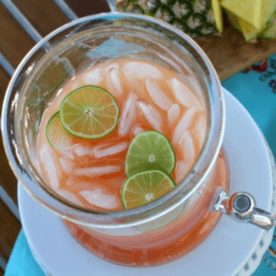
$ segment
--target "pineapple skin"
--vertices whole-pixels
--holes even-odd
[[[212,0],[115,0],[115,3],[119,11],[124,12],[136,13],[148,15],[162,20],[175,26],[194,39],[214,34],[219,33],[216,23],[214,14],[212,8]]]

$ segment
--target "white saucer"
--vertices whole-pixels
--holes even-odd
[[[156,267],[148,268],[133,268],[120,266],[101,260],[84,249],[72,238],[65,228],[59,217],[42,207],[27,194],[20,184],[18,194],[20,212],[24,231],[31,249],[37,261],[50,273],[54,276],[110,276],[139,276],[143,275],[160,276],[174,276],[178,275],[197,276],[223,276],[250,275],[258,266],[262,256],[271,242],[273,231],[266,231],[251,225],[243,224],[234,221],[230,218],[223,216],[218,225],[206,240],[190,253],[174,262]],[[273,189],[272,172],[269,153],[264,137],[250,115],[234,96],[225,90],[227,117],[226,130],[223,145],[229,162],[230,172],[230,194],[239,191],[247,191],[255,197],[258,207],[272,211],[272,197]]]

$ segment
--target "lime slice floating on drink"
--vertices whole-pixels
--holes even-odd
[[[89,85],[78,88],[66,96],[63,100],[60,106],[60,115],[62,124],[69,133],[77,137],[87,139],[98,139],[105,136],[114,130],[118,122],[119,112],[119,108],[115,99],[108,91],[100,87]]]
[[[127,176],[129,177],[139,172],[150,170],[160,170],[168,174],[171,174],[175,166],[175,154],[172,146],[166,136],[156,131],[145,131],[138,134],[132,141],[128,149],[125,162],[125,171]]]
[[[172,178],[163,172],[155,170],[147,171],[140,172],[130,177],[124,182],[121,193],[122,206],[126,209],[138,207],[146,204],[164,195],[175,187],[176,185]]]
[[[57,112],[50,118],[47,124],[46,129],[46,136],[48,141],[52,147],[59,149],[65,149],[70,147],[71,145],[70,141],[72,137],[65,129],[61,122],[59,112]]]

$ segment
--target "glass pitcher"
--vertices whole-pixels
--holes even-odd
[[[102,258],[118,264],[132,266],[142,266],[157,265],[171,261],[184,255],[194,248],[205,239],[216,225],[222,213],[227,214],[240,221],[249,222],[266,229],[274,227],[274,216],[255,207],[254,197],[246,193],[238,193],[228,197],[228,175],[227,162],[222,147],[225,123],[225,110],[224,99],[219,80],[213,67],[206,55],[192,39],[176,28],[164,22],[146,16],[120,13],[108,13],[82,18],[60,27],[40,41],[26,56],[15,71],[6,93],[2,115],[3,138],[6,152],[12,168],[19,181],[33,198],[63,219],[65,225],[77,241],[89,250]],[[120,211],[98,211],[84,208],[66,200],[49,187],[39,172],[35,150],[36,136],[43,112],[48,102],[63,84],[67,83],[76,75],[93,66],[121,57],[129,59],[137,58],[152,61],[172,70],[185,80],[190,75],[190,85],[196,88],[197,94],[204,104],[208,114],[207,133],[204,144],[199,155],[190,170],[173,190],[161,198],[141,207]]]

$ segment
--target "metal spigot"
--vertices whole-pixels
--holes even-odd
[[[276,216],[274,216],[270,213],[256,207],[256,203],[254,197],[248,193],[242,192],[234,193],[231,197],[225,192],[221,189],[215,193],[213,200],[213,210],[222,212],[228,215],[234,219],[240,222],[250,223],[255,225],[263,229],[269,230],[274,227]]]

